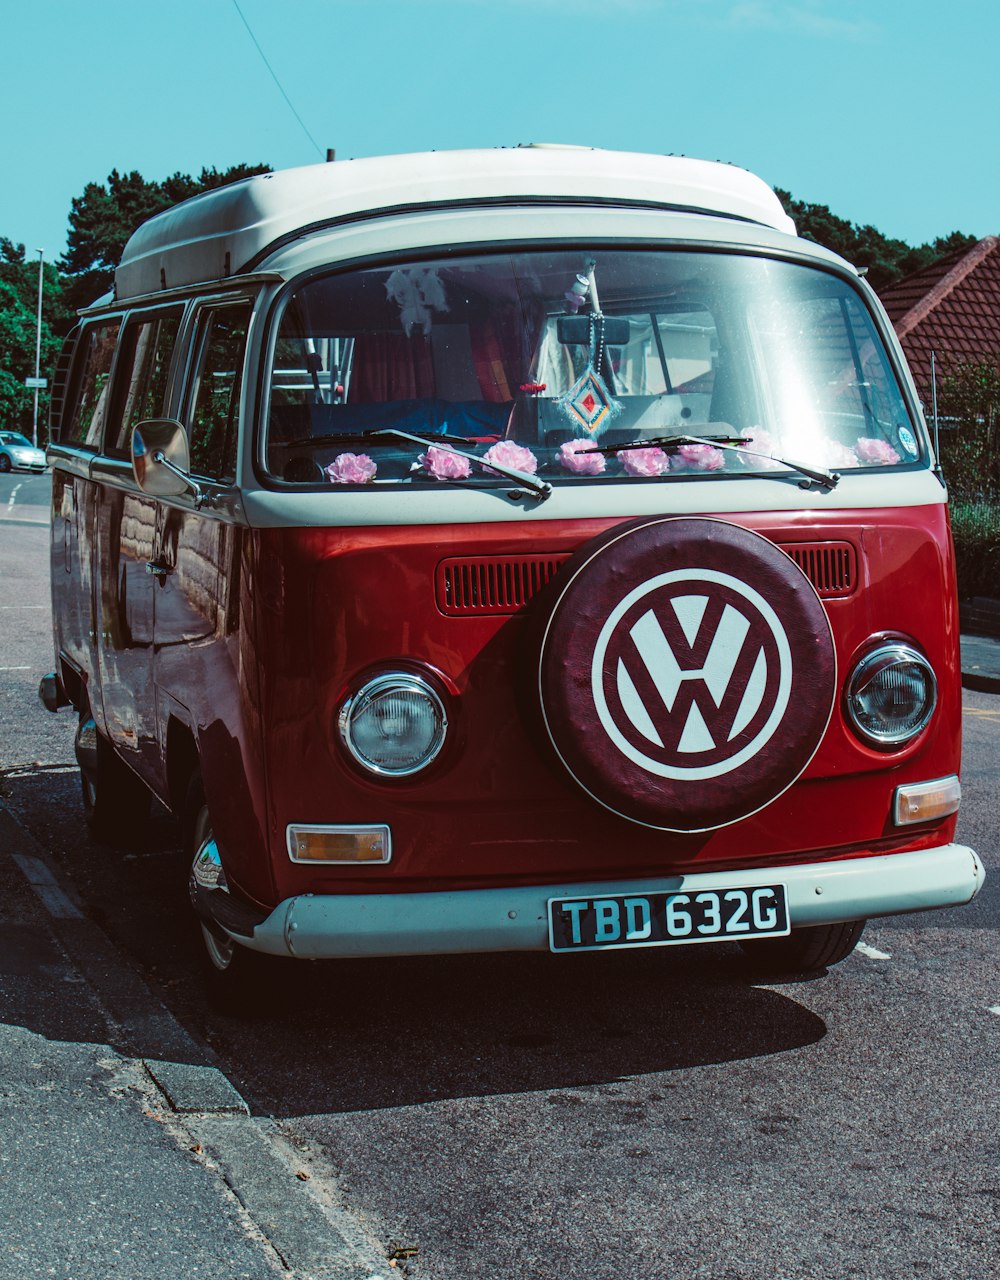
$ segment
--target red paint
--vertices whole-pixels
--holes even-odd
[[[850,597],[825,601],[836,648],[840,685],[868,639],[882,630],[905,634],[927,653],[939,677],[939,707],[925,733],[901,752],[887,754],[862,746],[844,722],[839,699],[818,751],[800,780],[760,813],[717,831],[684,836],[649,830],[608,813],[573,785],[540,740],[530,710],[530,614],[444,617],[436,604],[434,584],[439,562],[460,551],[470,555],[566,554],[619,522],[607,520],[528,525],[259,531],[251,534],[247,558],[254,585],[256,655],[261,679],[259,711],[275,901],[296,892],[379,891],[634,875],[683,867],[711,868],[861,854],[882,847],[913,848],[950,839],[955,819],[937,825],[930,840],[925,829],[902,833],[890,823],[890,806],[895,786],[957,772],[960,748],[960,683],[951,555],[943,507],[871,512],[765,513],[726,517],[779,542],[843,540],[858,548],[859,589]],[[334,722],[342,694],[366,672],[403,660],[438,670],[459,694],[448,705],[454,729],[445,754],[430,770],[410,781],[389,783],[362,776],[340,749]],[[312,868],[289,864],[283,840],[287,823],[390,823],[393,835],[393,862],[378,868]],[[927,609],[927,598],[938,598],[943,607]]]

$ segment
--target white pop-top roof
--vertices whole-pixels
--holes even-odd
[[[759,178],[735,166],[691,159],[575,147],[530,146],[505,149],[420,153],[314,165],[252,177],[190,199],[144,223],[130,238],[116,273],[116,296],[125,298],[238,274],[257,262],[269,247],[293,237],[303,229],[393,209],[477,202],[560,199],[583,202],[651,205],[713,214],[749,221],[794,234],[795,228],[772,190]]]

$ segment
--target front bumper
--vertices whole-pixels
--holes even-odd
[[[248,933],[227,930],[223,912],[210,909],[217,923],[236,941],[258,952],[309,959],[548,950],[547,900],[551,899],[708,890],[785,883],[792,927],[818,925],[960,905],[973,900],[986,876],[977,854],[965,846],[950,844],[914,852],[782,867],[616,881],[525,886],[439,892],[384,894],[304,895],[286,899]]]

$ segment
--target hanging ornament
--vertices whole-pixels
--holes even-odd
[[[602,363],[604,347],[604,331],[603,316],[598,317],[591,313],[590,318],[590,337],[588,362],[584,370],[566,393],[556,399],[556,404],[575,426],[587,431],[591,438],[596,439],[621,411],[622,405],[614,400],[599,371]]]

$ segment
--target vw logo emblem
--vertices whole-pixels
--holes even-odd
[[[790,644],[776,612],[758,591],[731,575],[711,569],[685,568],[660,575],[633,588],[612,611],[600,632],[591,667],[591,688],[599,721],[614,747],[639,767],[663,778],[693,781],[715,778],[737,769],[755,756],[771,739],[787,710],[792,684],[792,657]]]
[[[820,745],[835,704],[837,662],[828,615],[814,588],[792,559],[772,541],[732,523],[709,517],[652,517],[624,523],[597,536],[574,555],[539,614],[537,686],[542,725],[562,767],[589,796],[615,814],[660,830],[683,832],[711,831],[751,815],[774,801],[803,773]]]

